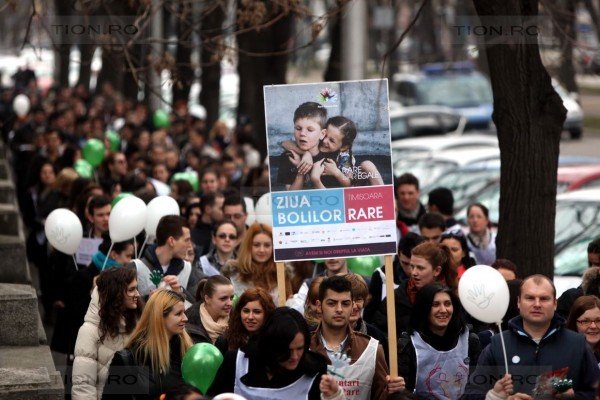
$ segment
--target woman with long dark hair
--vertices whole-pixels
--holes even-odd
[[[236,305],[229,319],[229,324],[225,333],[218,338],[215,344],[224,355],[227,351],[238,349],[248,343],[249,339],[259,334],[264,324],[276,308],[270,295],[263,288],[251,288],[246,290],[238,300]]]
[[[75,348],[75,359],[73,367],[73,376],[72,399],[100,399],[110,363],[115,352],[124,348],[127,340],[135,327],[140,314],[141,299],[137,289],[137,276],[135,270],[119,268],[109,268],[99,275],[97,281],[97,288],[94,292],[85,320],[79,331]]]
[[[250,344],[238,350],[228,351],[211,387],[208,391],[208,395],[231,392],[249,399],[256,398],[267,399],[301,399],[316,400],[321,398],[320,384],[326,381],[331,377],[325,377],[327,366],[324,357],[309,350],[310,335],[307,323],[299,312],[288,307],[281,307],[276,309],[266,323],[256,344]],[[341,395],[341,390],[336,386],[323,393],[327,399],[337,394]]]
[[[182,358],[193,343],[185,329],[187,318],[185,314],[185,297],[180,293],[172,290],[158,289],[150,296],[138,323],[131,335],[124,349],[115,353],[109,371],[102,397],[103,400],[111,400],[115,399],[124,400],[156,399],[165,391],[183,384],[181,369]]]
[[[481,350],[477,335],[470,332],[465,321],[462,307],[458,298],[450,288],[439,284],[431,284],[422,288],[418,293],[410,318],[409,330],[400,337],[398,349],[399,354],[398,361],[399,375],[405,378],[407,390],[414,391],[418,398],[429,399],[458,399],[463,394],[469,377],[470,367],[475,367]]]
[[[449,249],[457,269],[456,270],[458,280],[466,270],[476,264],[475,260],[469,254],[470,250],[464,233],[459,228],[442,234],[440,243]]]

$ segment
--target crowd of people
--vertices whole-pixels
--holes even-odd
[[[0,99],[3,141],[10,147],[18,201],[27,229],[27,258],[38,270],[44,322],[54,327],[50,348],[63,355],[72,379],[66,395],[74,399],[177,399],[224,398],[228,392],[250,399],[488,399],[575,398],[594,399],[600,373],[600,239],[588,246],[589,266],[581,286],[565,292],[558,300],[552,280],[542,275],[520,277],[518,267],[508,260],[496,259],[495,238],[486,207],[475,203],[468,208],[468,226],[463,228],[453,219],[453,192],[441,187],[430,192],[427,206],[420,203],[419,179],[409,173],[396,178],[398,249],[393,266],[399,377],[390,375],[387,332],[386,271],[382,264],[370,277],[352,273],[345,259],[285,263],[285,308],[280,303],[271,226],[250,221],[246,197],[253,201],[268,190],[268,166],[253,145],[252,122],[242,120],[233,131],[220,121],[209,127],[201,117],[191,115],[185,103],[175,103],[167,126],[155,126],[148,106],[124,100],[106,84],[94,97],[81,87],[58,89],[42,96],[31,80],[18,88],[30,98],[30,113],[17,118],[10,108],[16,92],[5,91]],[[456,293],[463,273],[478,263],[497,268],[508,282],[512,299],[501,331],[466,314]],[[122,193],[131,193],[147,202],[159,195],[171,195],[179,204],[181,216],[165,216],[159,220],[155,239],[142,248],[143,234],[133,240],[111,243],[108,223],[112,207]],[[75,260],[51,248],[44,234],[44,220],[56,208],[69,208],[81,219],[88,249]],[[184,383],[181,366],[185,353],[196,343],[213,343],[225,358],[206,394]],[[91,178],[83,177],[73,168],[87,140],[102,139],[106,148],[103,161]],[[197,173],[199,188],[187,179],[175,179],[182,172]],[[105,132],[116,131],[121,141],[113,149]],[[110,378],[135,375],[135,383]],[[507,374],[501,336],[506,344]]]

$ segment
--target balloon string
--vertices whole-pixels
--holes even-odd
[[[134,235],[134,252],[136,259],[139,258],[138,255],[137,249],[138,250],[136,237]]]
[[[111,240],[111,244],[107,253],[102,267],[102,271],[104,270],[108,259],[113,247],[114,244]]]
[[[74,260],[75,267],[77,271],[79,270],[77,261],[76,260],[75,254],[72,254],[73,262]]]
[[[139,258],[140,257],[147,242],[148,238],[148,236],[146,235],[143,243],[141,247],[140,248],[140,254],[136,255],[136,258]]]
[[[502,347],[503,351],[505,368],[506,374],[508,374],[509,373],[508,366],[507,356],[505,343],[504,338],[502,332],[501,322],[497,322],[497,325],[499,329]]]

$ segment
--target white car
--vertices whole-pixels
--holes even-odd
[[[470,164],[475,163],[483,164],[487,162],[495,163],[499,160],[500,154],[498,147],[488,146],[470,146],[463,148],[454,148],[416,155],[409,157],[403,157],[394,161],[394,175],[398,176],[404,173],[409,172],[416,176],[423,187],[431,184],[445,173],[459,167],[463,167]]]
[[[425,105],[423,106],[417,106],[399,107],[390,102],[390,128],[392,141],[406,138],[437,135],[443,134],[454,135],[460,135],[463,133],[467,120],[455,110],[449,107]]]
[[[470,148],[487,147],[498,148],[498,140],[496,136],[483,134],[466,134],[460,136],[444,135],[432,136],[420,138],[415,138],[393,141],[391,146],[392,148],[392,159],[395,161],[418,155],[433,155],[437,152],[445,150]]]
[[[587,252],[587,247],[590,242],[600,237],[600,189],[590,189],[564,193],[557,197],[556,238],[562,238],[562,245],[555,255],[554,264],[555,283],[558,293],[559,285],[568,289],[580,285],[583,274],[588,267]]]

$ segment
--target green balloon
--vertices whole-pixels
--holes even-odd
[[[239,300],[240,296],[236,294],[234,294],[232,301],[232,309],[234,309],[236,307]]]
[[[170,121],[169,116],[167,112],[161,109],[157,110],[156,110],[153,116],[153,123],[156,129],[157,128],[168,128],[170,125]]]
[[[87,161],[94,167],[99,166],[102,162],[104,158],[105,152],[105,148],[104,144],[101,140],[93,138],[95,139],[89,139],[84,145],[82,150],[83,154],[83,158]]]
[[[114,198],[113,199],[111,203],[111,208],[114,208],[117,203],[124,198],[127,197],[133,196],[133,194],[128,192],[124,192],[122,193],[121,193]]]
[[[77,172],[79,176],[83,178],[90,179],[93,177],[93,168],[91,164],[87,161],[83,159],[78,159],[80,160],[75,161],[74,166],[75,171]]]
[[[108,140],[110,144],[110,149],[113,153],[120,150],[120,136],[115,131],[109,130],[107,131],[106,131],[105,135]]]
[[[205,395],[212,384],[217,372],[223,361],[223,356],[219,350],[213,345],[209,343],[198,343],[190,348],[183,357],[181,369],[183,379],[186,383],[195,387]]]
[[[195,191],[198,191],[199,187],[199,181],[197,172],[193,171],[188,171],[186,172],[180,172],[176,173],[172,176],[171,181],[172,182],[179,180],[184,180],[189,182]]]
[[[376,269],[382,265],[381,258],[377,256],[362,256],[364,257],[348,258],[347,261],[347,265],[349,270],[357,274],[364,276],[371,276]]]

